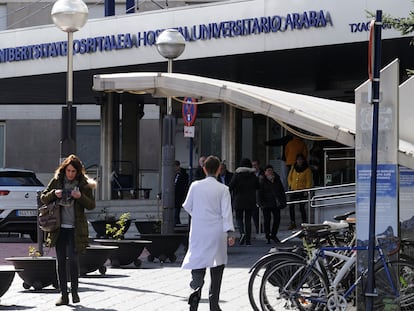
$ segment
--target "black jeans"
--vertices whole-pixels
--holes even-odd
[[[263,208],[264,224],[264,229],[267,240],[268,239],[272,237],[276,237],[279,228],[280,222],[280,209],[275,207],[273,208]],[[273,223],[271,227],[271,218],[273,214]]]
[[[220,311],[219,302],[219,298],[221,287],[223,273],[225,265],[221,265],[219,266],[210,268],[210,275],[211,281],[209,291],[209,299],[210,311]],[[192,275],[192,280],[190,286],[194,291],[202,287],[204,283],[204,279],[206,271],[205,267],[204,269],[194,269],[191,271]]]
[[[306,202],[302,202],[304,203],[297,203],[298,206],[299,204],[299,207],[301,214],[302,223],[307,223],[307,219],[305,207],[306,206]],[[289,205],[290,219],[292,223],[296,223],[295,214],[295,206],[296,204],[291,204]],[[308,197],[305,196],[305,197],[300,193],[293,193],[295,194],[291,194],[291,201],[297,201],[304,200]]]
[[[250,242],[251,238],[251,223],[252,213],[253,211],[249,209],[243,210],[236,209],[236,220],[240,233],[241,234],[245,234],[246,236],[246,242]]]
[[[68,279],[67,266],[67,260],[68,262],[69,273],[71,284],[71,288],[72,292],[78,292],[79,265],[79,258],[75,248],[75,228],[60,228],[60,232],[56,245],[57,268],[58,274],[59,284],[62,295],[67,295],[68,291],[67,284]]]
[[[174,223],[175,225],[180,224],[181,224],[180,217],[181,210],[181,206],[175,207],[174,210]]]

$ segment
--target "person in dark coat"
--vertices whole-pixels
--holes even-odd
[[[230,192],[232,193],[233,199],[232,203],[236,214],[236,220],[240,233],[240,238],[239,243],[241,244],[251,245],[251,220],[254,210],[258,208],[256,202],[256,192],[259,188],[259,181],[255,174],[255,170],[252,166],[251,160],[246,158],[241,160],[240,165],[236,170],[229,185]]]
[[[69,155],[56,170],[55,174],[44,191],[40,194],[40,199],[43,204],[47,204],[56,200],[60,207],[61,223],[61,227],[55,231],[49,233],[46,242],[47,246],[56,248],[57,267],[59,286],[61,292],[61,296],[56,303],[56,306],[65,305],[69,304],[67,281],[70,276],[71,286],[72,302],[76,303],[80,302],[78,291],[79,263],[79,253],[83,252],[89,244],[87,219],[85,213],[85,209],[90,210],[95,208],[95,200],[93,194],[93,190],[96,186],[95,181],[87,177],[85,169],[79,158],[75,155]]]
[[[205,156],[200,156],[199,161],[199,165],[195,171],[195,177],[194,175],[195,180],[200,180],[205,178],[206,176],[203,169],[206,158]]]
[[[257,159],[253,159],[252,162],[252,166],[255,170],[255,174],[260,180],[260,177],[264,175],[264,171],[260,166],[260,161]],[[256,234],[260,234],[260,221],[259,223],[260,213],[259,208],[258,208],[256,209],[255,209],[252,216],[256,230]]]
[[[260,176],[260,188],[258,192],[258,204],[263,211],[264,221],[264,230],[266,235],[267,243],[270,244],[271,239],[278,244],[280,241],[277,236],[280,223],[280,210],[286,207],[286,196],[280,177],[273,169],[273,165],[266,165],[264,172],[264,176]],[[273,214],[273,222],[271,227],[271,220]]]
[[[219,174],[217,178],[218,181],[228,186],[233,176],[233,173],[227,170],[226,164],[223,160],[220,165],[220,169]]]
[[[188,187],[189,181],[189,177],[187,173],[184,168],[181,167],[180,161],[176,160],[175,159],[174,165],[175,163],[175,172],[176,172],[174,181],[175,191],[175,200],[174,221],[175,225],[180,224],[181,224],[180,217],[181,208],[187,194]]]

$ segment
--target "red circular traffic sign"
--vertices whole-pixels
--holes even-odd
[[[182,104],[182,115],[184,122],[185,126],[191,126],[194,124],[197,114],[197,105],[193,103],[197,101],[193,98],[186,98],[188,97],[184,98],[185,103]]]

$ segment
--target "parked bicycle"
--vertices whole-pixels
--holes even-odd
[[[283,309],[302,310],[337,310],[345,311],[350,306],[355,306],[356,302],[355,288],[361,286],[363,294],[367,279],[367,268],[359,272],[357,278],[348,276],[356,270],[357,252],[366,251],[368,246],[343,247],[321,247],[315,250],[312,259],[308,262],[302,260],[281,262],[265,272],[260,287],[260,305],[263,310],[279,310]],[[390,261],[384,253],[383,249],[377,239],[376,243],[375,276],[376,292],[373,298],[375,310],[414,310],[414,264],[406,260],[400,260]],[[335,273],[329,266],[329,258],[336,258],[342,262],[340,267]],[[350,252],[347,256],[343,251]],[[353,278],[355,282],[348,282]]]
[[[281,241],[282,244],[297,238],[302,238],[302,247],[297,246],[289,247],[280,247],[270,250],[272,251],[259,259],[251,268],[249,273],[251,273],[248,286],[248,293],[250,303],[254,311],[259,311],[259,293],[260,287],[263,281],[263,276],[269,269],[282,262],[301,261],[305,262],[311,258],[315,249],[320,246],[327,245],[333,246],[346,245],[353,245],[355,240],[354,233],[354,222],[349,223],[345,220],[354,213],[354,211],[333,217],[337,222],[327,222],[323,224],[302,224],[301,229],[289,237]],[[332,261],[331,268],[338,267],[338,261],[335,265]]]

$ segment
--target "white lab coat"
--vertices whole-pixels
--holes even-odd
[[[228,231],[234,231],[230,194],[227,186],[219,182],[213,177],[206,177],[205,179],[193,182],[190,187],[185,201],[183,204],[184,209],[191,215],[191,221],[188,250],[182,264],[182,268],[187,269],[197,269],[215,267],[220,265],[227,264],[227,243]]]

